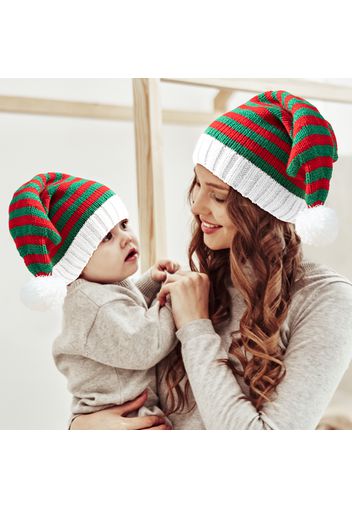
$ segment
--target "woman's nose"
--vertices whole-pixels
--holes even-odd
[[[194,197],[191,207],[191,210],[194,215],[204,215],[209,211],[206,200],[202,196],[199,192],[196,197]]]

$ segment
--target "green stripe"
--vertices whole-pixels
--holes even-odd
[[[328,127],[311,124],[312,125],[306,125],[302,126],[298,133],[296,135],[294,139],[294,143],[293,146],[294,146],[305,138],[310,135],[316,134],[323,135],[328,135],[331,140],[331,135],[329,129],[327,128]]]
[[[282,122],[282,113],[281,109],[279,105],[271,104],[268,106],[261,104],[259,104],[249,101],[245,104],[256,108],[265,108],[277,118]]]
[[[261,102],[268,104],[272,104],[272,102],[263,94],[265,93],[262,93],[257,95],[257,99]]]
[[[57,253],[53,258],[53,264],[56,265],[64,255],[78,233],[85,223],[101,205],[111,197],[115,195],[113,191],[109,189],[98,199],[92,204],[92,206],[85,210],[84,214],[76,221],[66,237],[64,243],[60,247]]]
[[[34,263],[27,265],[27,267],[31,273],[35,275],[41,272],[47,273],[48,275],[52,272],[53,266],[53,264],[51,263]]]
[[[49,217],[52,218],[63,204],[67,202],[67,201],[81,186],[87,182],[87,180],[86,179],[82,179],[70,185],[70,187],[66,190],[61,199],[56,202],[56,203],[51,206],[49,213]]]
[[[30,254],[41,254],[43,255],[48,254],[47,250],[45,245],[37,244],[28,244],[21,246],[17,249],[22,257],[23,257]]]
[[[68,221],[89,197],[102,187],[102,184],[95,182],[90,185],[80,196],[76,198],[74,202],[69,206],[56,222],[56,226],[59,231],[64,228],[64,227]],[[91,209],[94,203],[90,205],[88,210]],[[85,208],[83,206],[83,211]]]
[[[46,213],[34,207],[24,207],[14,210],[9,214],[9,218],[12,219],[19,217],[29,216],[28,218],[30,221],[30,216],[34,216],[42,218],[48,220],[48,217]]]
[[[240,107],[232,111],[250,120],[257,125],[263,127],[268,131],[276,135],[283,141],[287,143],[290,147],[292,143],[291,139],[288,135],[285,130],[281,130],[270,123],[264,118],[255,112],[251,110],[242,110]]]
[[[299,188],[293,183],[291,182],[283,175],[265,160],[245,147],[212,128],[208,128],[206,132],[213,137],[217,139],[230,148],[250,161],[256,166],[274,179],[285,188],[300,198],[304,198],[305,194],[305,191]]]
[[[283,106],[285,103],[285,101],[286,97],[290,95],[287,91],[284,91],[281,96],[281,100],[280,102]]]
[[[297,120],[303,116],[307,116],[306,115],[317,117],[323,120],[324,120],[320,113],[315,110],[313,110],[309,108],[302,108],[295,112],[294,116],[294,120]]]
[[[292,110],[292,109],[295,104],[299,104],[307,106],[309,106],[309,104],[307,101],[300,99],[296,97],[294,97],[290,99],[287,104],[287,108],[290,110]]]
[[[21,200],[26,199],[33,199],[39,202],[38,196],[39,195],[32,192],[23,192],[18,195],[15,196],[11,201],[10,205],[15,203]]]
[[[331,179],[332,173],[332,167],[320,167],[308,173],[306,173],[305,178],[305,182],[308,183],[312,183],[319,180],[323,178],[327,179]]]
[[[314,203],[319,200],[320,201],[325,202],[326,199],[328,194],[328,190],[322,189],[311,194],[307,194],[305,198],[306,201],[308,205],[312,205]]]
[[[287,164],[289,156],[285,151],[269,140],[260,134],[249,128],[251,127],[244,126],[235,120],[225,116],[222,116],[217,119],[224,124],[231,127],[236,126],[235,131],[246,136],[260,145],[280,160],[285,164]]]
[[[315,145],[310,148],[306,150],[299,153],[291,162],[287,169],[288,175],[295,177],[303,164],[317,157],[322,157],[327,156],[331,157],[333,152],[331,145]]]
[[[48,238],[56,245],[60,244],[61,238],[56,232],[45,227],[30,224],[23,226],[19,226],[11,228],[10,232],[13,238],[15,239],[19,237],[25,237],[35,235],[41,236],[45,238]]]
[[[42,188],[37,184],[34,182],[28,182],[28,183],[23,185],[18,188],[17,192],[22,190],[23,189],[29,188],[33,188],[37,190],[39,192],[41,192]]]
[[[71,176],[69,177],[64,179],[60,182],[56,183],[54,182],[49,185],[47,190],[50,197],[52,198],[55,193],[60,186],[75,179],[77,177]]]

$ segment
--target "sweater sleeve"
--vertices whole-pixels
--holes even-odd
[[[154,299],[156,295],[159,291],[161,287],[161,283],[152,279],[151,274],[151,268],[150,268],[136,280],[135,279],[135,284],[143,295],[147,303],[148,307]]]
[[[257,412],[251,401],[240,399],[243,394],[239,384],[228,366],[217,363],[217,359],[226,358],[227,353],[222,346],[221,339],[215,332],[210,320],[196,320],[187,324],[176,332],[182,344],[182,353],[185,367],[199,411],[207,429],[262,429],[266,430],[279,429],[315,429],[350,363],[352,355],[352,284],[334,282],[314,292],[297,307],[294,311],[290,337],[284,360],[286,375],[277,387],[277,393],[271,402],[265,403],[261,411]]]
[[[148,369],[154,366],[168,354],[175,346],[177,342],[173,317],[169,306],[160,307],[159,302],[147,310],[126,294],[122,294],[119,298],[100,307],[88,335],[84,350],[84,355],[97,362],[117,368],[140,370]]]

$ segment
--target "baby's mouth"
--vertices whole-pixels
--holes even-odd
[[[138,255],[138,251],[134,248],[131,248],[126,257],[124,261],[128,261],[137,259]]]

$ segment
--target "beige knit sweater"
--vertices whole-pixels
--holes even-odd
[[[115,284],[100,284],[78,279],[69,285],[64,305],[62,331],[53,343],[53,355],[57,367],[67,378],[68,388],[73,395],[72,414],[89,413],[114,405],[121,404],[138,396],[148,387],[148,400],[138,415],[163,414],[158,408],[155,365],[171,351],[177,342],[172,314],[169,305],[161,308],[158,303],[148,308],[152,297],[160,287],[159,283],[152,281],[149,270],[135,284],[130,278]]]

